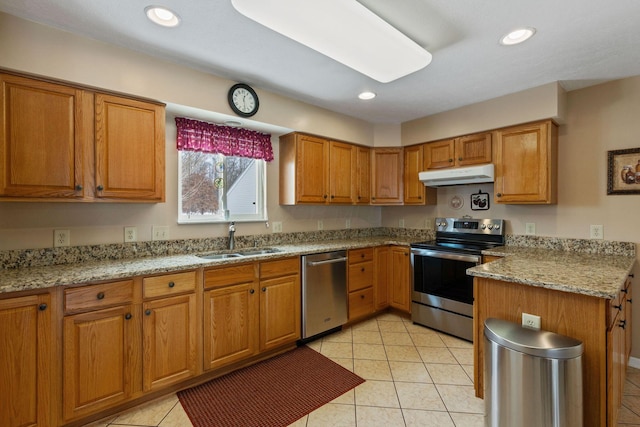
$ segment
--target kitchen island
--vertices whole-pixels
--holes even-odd
[[[492,261],[472,268],[466,272],[474,277],[474,383],[477,397],[484,397],[484,321],[489,318],[498,318],[520,324],[523,312],[541,317],[541,329],[576,338],[583,342],[583,401],[585,426],[616,426],[617,414],[620,405],[626,367],[631,346],[631,273],[636,260],[634,250],[615,251],[611,253],[589,253],[526,247],[507,246],[483,252]]]

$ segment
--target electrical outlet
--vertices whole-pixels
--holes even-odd
[[[604,237],[603,229],[603,225],[590,225],[590,238],[593,239],[603,239]]]
[[[137,228],[135,227],[124,227],[124,242],[136,242],[137,240]]]
[[[405,222],[404,218],[400,218],[402,219],[399,219],[399,226],[400,228],[404,228],[405,226]]]
[[[322,220],[318,220],[317,223],[317,228],[318,230],[322,230],[324,229],[323,225],[323,221]]]
[[[534,223],[526,223],[525,228],[525,234],[530,235],[535,235],[536,233],[536,224]]]
[[[278,233],[282,232],[282,222],[278,221],[272,223],[272,227],[273,233]]]
[[[527,328],[539,330],[541,324],[541,320],[540,316],[538,316],[526,313],[522,313],[522,326]]]
[[[153,226],[152,229],[152,240],[156,241],[161,240],[168,240],[169,238],[169,227],[167,226]]]
[[[63,247],[70,246],[70,231],[68,230],[54,230],[54,247]]]
[[[351,219],[347,218],[345,222],[345,225],[346,229],[350,229],[351,227]]]

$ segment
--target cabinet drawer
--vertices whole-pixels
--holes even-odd
[[[205,289],[214,288],[243,283],[252,282],[257,278],[257,264],[251,263],[211,269],[206,270],[204,273],[204,285]]]
[[[350,292],[369,287],[373,285],[373,272],[374,270],[373,261],[349,265],[348,270],[348,290]]]
[[[143,298],[151,298],[187,292],[194,291],[196,284],[196,273],[192,271],[192,272],[177,273],[151,277],[147,277],[143,279]]]
[[[283,276],[293,274],[299,274],[300,268],[300,264],[299,257],[293,257],[279,260],[260,262],[260,279]]]
[[[368,261],[372,261],[373,259],[374,252],[373,248],[364,248],[362,249],[353,249],[348,251],[348,260],[349,264],[351,264]]]
[[[64,308],[65,312],[70,312],[89,309],[93,309],[129,303],[132,302],[134,295],[134,284],[133,280],[121,281],[81,287],[64,289]]]
[[[358,291],[349,293],[349,320],[355,319],[372,313],[374,312],[374,305],[373,288],[369,287]]]

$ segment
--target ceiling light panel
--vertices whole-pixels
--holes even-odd
[[[283,35],[292,39],[382,83],[387,83],[417,71],[427,66],[432,61],[432,55],[427,51],[355,0],[325,0],[321,1],[301,0],[232,0],[232,4],[237,11],[251,19]]]
[[[166,8],[158,6],[148,6],[145,10],[147,17],[153,22],[159,25],[166,27],[174,27],[180,24],[180,20],[177,14],[170,10]]]
[[[513,45],[521,43],[527,40],[533,36],[536,32],[535,28],[528,27],[524,28],[520,28],[512,31],[501,38],[500,43],[503,45]]]

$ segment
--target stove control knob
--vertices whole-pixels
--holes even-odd
[[[493,224],[489,224],[488,226],[489,230],[492,230],[493,228]]]
[[[487,228],[486,224],[482,224],[481,228],[483,229],[483,230]]]
[[[500,225],[498,224],[496,224],[495,227],[496,230],[499,230],[500,229]]]

